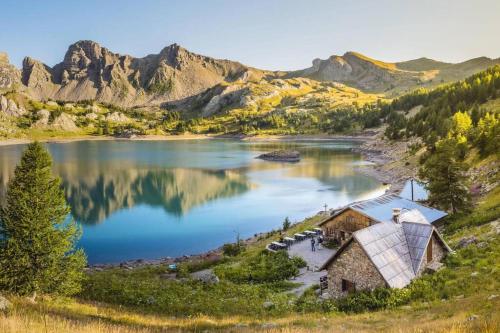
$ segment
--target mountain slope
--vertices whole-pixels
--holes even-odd
[[[398,69],[409,71],[423,71],[441,69],[454,64],[438,61],[424,57],[416,59],[402,62],[394,63]]]
[[[446,63],[426,58],[421,58],[404,62],[389,63],[373,59],[356,52],[348,52],[341,56],[334,55],[325,60],[319,59],[313,60],[313,66],[306,69],[288,73],[288,77],[306,77],[321,81],[337,81],[368,92],[385,93],[391,95],[397,94],[421,86],[432,86],[442,83],[461,79],[499,63],[500,59],[493,59],[482,57],[455,64]]]
[[[222,82],[230,82],[237,79],[249,79],[261,77],[265,72],[253,69],[236,62],[215,59],[195,54],[188,51],[176,44],[164,48],[160,53],[138,58],[114,53],[92,41],[79,41],[69,47],[63,61],[51,68],[29,57],[23,59],[22,82],[28,89],[29,94],[38,99],[57,99],[74,101],[92,99],[124,106],[153,105],[168,101],[181,99],[193,95]]]
[[[223,103],[229,98],[232,104],[242,93],[242,85],[262,86],[262,89],[246,89],[245,95],[251,94],[250,99],[259,98],[260,91],[265,90],[277,79],[290,79],[303,78],[324,82],[339,82],[367,93],[383,93],[391,97],[395,96],[418,87],[430,87],[446,82],[459,80],[500,62],[500,59],[491,59],[484,57],[473,59],[457,64],[446,63],[424,58],[395,63],[383,62],[355,52],[348,52],[341,56],[332,56],[325,60],[315,59],[312,67],[292,72],[274,72],[252,68],[233,61],[216,59],[192,53],[176,44],[165,47],[161,52],[140,58],[114,53],[95,42],[84,40],[70,45],[62,62],[52,67],[46,65],[30,57],[25,57],[21,71],[9,64],[6,54],[0,54],[0,92],[6,92],[14,89],[25,93],[35,100],[49,100],[74,101],[93,100],[125,107],[143,106],[147,107],[171,104],[184,104],[195,101],[200,110],[209,109],[208,115],[214,112],[213,104],[222,104],[219,99],[206,99],[199,97],[220,95],[219,90],[224,94]]]

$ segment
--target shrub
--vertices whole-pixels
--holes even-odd
[[[340,311],[349,312],[360,312],[391,308],[409,303],[412,293],[408,288],[400,289],[377,288],[372,291],[359,291],[337,301],[336,305]]]
[[[322,244],[325,248],[332,249],[336,249],[340,246],[340,242],[338,240],[334,239],[328,239],[330,240],[325,240]]]
[[[275,253],[262,252],[258,255],[245,260],[237,265],[223,265],[216,267],[216,273],[220,278],[229,280],[236,283],[245,283],[249,282],[262,283],[266,283],[282,281],[298,275],[299,267],[304,264],[303,260],[294,258],[290,259],[285,251],[279,251]]]
[[[177,267],[177,272],[176,276],[179,278],[188,278],[189,276],[189,269],[188,265],[184,264],[179,264]]]
[[[307,266],[307,262],[301,257],[295,256],[291,258],[292,262],[296,265],[297,268],[303,268]]]
[[[236,256],[242,252],[244,248],[243,247],[240,243],[226,243],[228,244],[224,244],[222,248],[223,252],[224,255],[229,256]]]

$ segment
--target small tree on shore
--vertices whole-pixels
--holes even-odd
[[[73,220],[68,220],[69,209],[62,191],[59,178],[53,177],[51,173],[51,167],[52,161],[49,153],[40,143],[35,142],[28,145],[15,171],[14,176],[9,183],[6,195],[6,203],[0,213],[0,288],[19,295],[32,295],[33,301],[38,293],[51,293],[67,295],[73,294],[79,291],[81,282],[84,276],[83,269],[86,263],[86,257],[83,251],[75,249],[75,245],[81,234],[81,230]]]
[[[453,138],[448,138],[437,142],[435,151],[425,162],[423,166],[420,170],[420,177],[428,182],[426,186],[430,193],[429,198],[430,202],[437,205],[443,209],[450,210],[454,213],[470,209],[470,194],[467,185],[467,178],[465,174],[467,167],[465,163],[461,161],[459,155],[458,142]]]
[[[289,229],[291,225],[291,223],[288,217],[287,216],[283,222],[283,226],[282,227],[283,231],[285,231]]]

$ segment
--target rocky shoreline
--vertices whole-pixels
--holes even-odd
[[[352,149],[352,151],[361,154],[365,160],[372,163],[371,165],[357,166],[356,170],[366,175],[376,179],[384,184],[389,185],[388,193],[399,193],[403,188],[407,180],[411,178],[418,178],[418,152],[409,155],[409,146],[416,143],[416,139],[393,142],[386,140],[381,134],[375,138],[366,141],[358,147]]]
[[[136,259],[128,260],[118,263],[99,263],[87,265],[86,270],[91,272],[102,271],[108,269],[121,268],[131,270],[137,268],[148,266],[169,265],[173,264],[205,262],[217,262],[223,259],[223,253],[222,246],[218,247],[218,248],[197,254],[189,255],[185,255],[177,257],[167,257],[156,259]],[[244,245],[249,245],[255,242],[260,238],[268,236],[269,232],[262,232],[241,241]]]

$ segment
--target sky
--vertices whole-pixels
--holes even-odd
[[[274,70],[293,70],[309,67],[314,58],[325,59],[334,54],[341,55],[348,51],[356,51],[376,59],[393,62],[424,57],[450,62],[458,62],[479,56],[500,57],[500,0],[418,0],[341,1],[333,0],[141,0],[30,0],[2,0],[0,7],[0,51],[7,52],[13,64],[20,67],[25,56],[30,56],[52,66],[62,60],[69,45],[81,39],[91,39],[114,52],[140,57],[157,52],[175,42],[193,52],[213,57],[233,60],[258,68]]]

